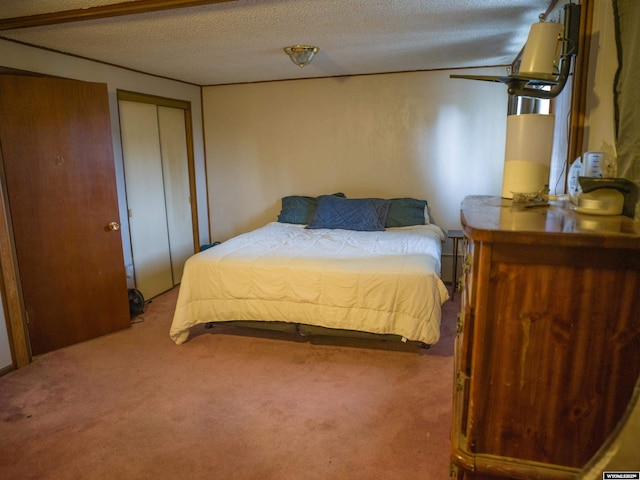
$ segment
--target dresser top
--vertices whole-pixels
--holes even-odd
[[[461,207],[461,220],[465,234],[476,240],[485,241],[497,241],[575,246],[600,246],[610,248],[640,249],[640,223],[622,215],[614,216],[592,215],[577,212],[564,202],[552,202],[545,206],[524,207],[524,204],[493,196],[468,196],[463,201]]]

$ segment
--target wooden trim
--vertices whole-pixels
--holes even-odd
[[[194,155],[193,138],[192,113],[190,107],[184,111],[186,135],[187,135],[186,141],[188,165],[188,171],[190,195],[190,201],[192,221],[192,229],[194,249],[196,253],[200,251],[198,214],[197,201],[197,193],[195,177],[195,168]]]
[[[575,60],[573,89],[571,103],[571,115],[568,135],[569,139],[565,171],[567,172],[573,160],[582,154],[585,132],[586,103],[588,84],[588,75],[590,47],[590,41],[592,37],[593,7],[593,0],[581,0],[580,38],[578,49],[578,53]],[[565,184],[568,176],[567,174],[565,177]]]
[[[472,454],[458,446],[453,449],[451,458],[452,464],[463,470],[481,478],[489,474],[493,478],[525,479],[534,478],[542,480],[575,480],[581,470],[575,468],[511,458],[487,454]]]
[[[186,110],[191,110],[191,103],[188,101],[164,97],[141,93],[117,89],[117,100],[131,101],[133,102],[144,103]]]
[[[0,290],[10,342],[12,358],[15,368],[20,368],[29,364],[32,359],[25,311],[17,262],[11,222],[2,155],[0,150],[0,266],[1,273],[0,280]]]
[[[74,9],[48,13],[0,19],[0,31],[52,25],[66,23],[99,19],[167,10],[230,2],[236,0],[136,0],[86,8]]]
[[[207,153],[206,144],[206,130],[204,127],[205,123],[204,112],[205,109],[203,95],[203,89],[201,86],[200,90],[201,116],[201,123],[203,126],[202,138],[203,142],[204,156],[205,159],[204,164],[205,192],[207,212],[207,223],[208,241],[211,242],[212,240],[212,228],[210,210],[210,199],[209,190]]]
[[[539,480],[575,480],[580,472],[578,468],[567,467],[559,465],[548,464],[487,454],[477,454],[475,457],[475,474],[488,474],[500,477],[514,479],[526,479],[535,478]]]
[[[454,432],[452,440],[452,448],[450,458],[452,464],[468,473],[483,478],[488,474],[493,478],[526,479],[533,478],[545,480],[575,480],[580,471],[576,468],[502,456],[483,453],[473,453],[468,451],[465,445],[464,439],[459,433]]]

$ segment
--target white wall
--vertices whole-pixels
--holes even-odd
[[[113,144],[119,201],[125,263],[131,264],[131,254],[127,216],[123,165],[118,116],[116,90],[121,89],[187,101],[191,101],[195,168],[200,236],[199,243],[209,243],[203,139],[202,134],[201,93],[200,87],[147,75],[74,57],[0,40],[0,66],[8,67],[86,81],[106,83],[108,87],[113,139]],[[0,358],[4,358],[5,347],[0,343]],[[0,332],[4,332],[4,322],[0,322]],[[0,369],[6,366],[0,361]]]
[[[583,151],[602,150],[615,154],[614,78],[618,67],[614,20],[612,2],[596,1],[594,5],[592,32],[589,56],[589,73],[587,85],[587,95]]]
[[[280,207],[280,197],[293,194],[312,195],[343,192],[350,197],[375,196],[384,197],[407,196],[428,199],[435,222],[445,230],[460,228],[459,207],[463,197],[472,194],[500,194],[504,156],[507,101],[506,87],[500,84],[449,78],[450,73],[504,74],[504,68],[463,71],[418,72],[207,87],[203,88],[203,103],[212,240],[222,240],[276,220]]]

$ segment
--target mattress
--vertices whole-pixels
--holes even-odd
[[[334,229],[306,229],[301,225],[272,222],[256,230],[240,235],[191,257],[186,262],[169,337],[178,345],[188,340],[190,328],[199,323],[245,320],[284,322],[373,333],[398,335],[408,340],[434,345],[440,338],[441,305],[448,299],[448,292],[440,278],[440,255],[444,234],[437,225],[422,225],[387,229],[383,231],[369,232]]]

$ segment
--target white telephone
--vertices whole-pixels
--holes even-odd
[[[577,205],[579,196],[582,191],[577,177],[605,178],[603,177],[615,177],[617,172],[615,163],[611,155],[602,151],[588,151],[574,161],[570,166],[567,179],[568,185],[568,193],[573,203]]]
[[[584,194],[579,181],[579,177],[602,178],[614,178],[618,172],[612,156],[602,151],[588,151],[574,161],[569,170],[568,179],[568,192],[573,203],[577,206],[576,210],[580,213],[585,213],[595,215],[619,215],[623,209],[624,196],[620,191],[610,188],[601,188]]]

